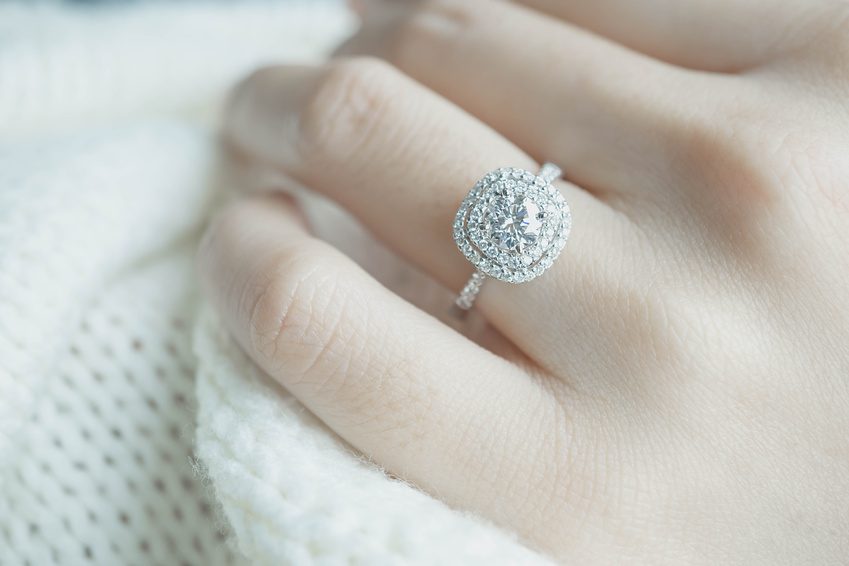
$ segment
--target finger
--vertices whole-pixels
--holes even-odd
[[[334,248],[309,236],[288,204],[279,198],[254,198],[229,207],[211,226],[201,249],[201,270],[207,292],[243,349],[265,370],[337,433],[388,470],[457,505],[475,510],[503,524],[514,525],[524,504],[519,490],[508,491],[496,486],[501,461],[521,462],[530,459],[534,438],[547,438],[560,426],[553,417],[553,397],[541,385],[504,360],[479,347],[389,292]],[[497,503],[481,495],[495,492],[504,494]]]
[[[793,33],[810,19],[805,14],[813,15],[815,6],[802,2],[739,0],[648,0],[637,2],[630,0],[601,0],[590,2],[575,0],[518,0],[520,3],[600,34],[629,47],[670,63],[697,69],[729,72],[754,67],[800,45],[805,39],[804,34]]]
[[[232,140],[247,152],[275,164],[300,181],[333,198],[357,215],[376,235],[454,290],[461,288],[473,270],[457,250],[450,233],[457,208],[471,186],[488,171],[509,164],[534,170],[536,164],[510,143],[473,118],[385,64],[375,60],[341,61],[321,69],[280,67],[257,74],[237,94],[228,126]],[[560,340],[563,325],[578,329],[595,326],[594,317],[580,318],[582,299],[593,299],[606,280],[615,281],[629,250],[619,242],[636,242],[625,235],[632,227],[606,205],[574,186],[562,183],[561,188],[581,226],[552,270],[536,281],[521,285],[491,282],[484,287],[477,305],[492,324],[533,358],[542,361],[553,354],[569,357]],[[574,299],[569,303],[555,299],[566,295]]]
[[[381,56],[483,120],[539,161],[555,161],[563,166],[568,178],[579,185],[606,192],[657,191],[658,186],[677,186],[681,179],[669,179],[671,147],[679,139],[688,115],[714,108],[716,101],[706,100],[707,84],[713,93],[723,91],[719,79],[685,71],[657,61],[574,27],[512,3],[481,0],[443,0],[410,4],[405,17],[352,40],[345,50]]]

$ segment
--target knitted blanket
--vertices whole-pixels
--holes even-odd
[[[5,3],[0,9],[0,565],[94,564],[539,564],[548,562],[490,524],[454,510],[386,473],[360,456],[247,360],[199,297],[193,266],[194,247],[205,222],[224,194],[214,126],[220,103],[231,83],[257,65],[273,61],[315,61],[350,28],[350,20],[336,3],[203,2],[105,7]],[[379,266],[384,254],[349,217],[325,202],[313,200],[309,211],[323,237],[340,239]]]

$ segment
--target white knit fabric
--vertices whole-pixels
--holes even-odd
[[[61,5],[0,4],[0,565],[101,564],[539,564],[547,561],[483,521],[461,514],[407,485],[391,479],[355,453],[281,389],[254,368],[224,332],[198,296],[192,261],[198,234],[220,196],[216,187],[219,167],[211,118],[230,83],[260,62],[314,59],[350,25],[337,4],[208,3],[139,5],[117,8],[74,8]],[[339,210],[315,207],[312,212],[326,219]]]

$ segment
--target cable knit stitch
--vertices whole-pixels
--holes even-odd
[[[217,198],[215,134],[209,126],[228,85],[257,64],[281,59],[314,60],[349,24],[337,4],[196,2],[97,8],[50,4],[0,4],[0,271],[0,565],[99,564],[541,564],[547,561],[484,521],[460,513],[384,473],[356,453],[249,363],[204,306],[195,324],[198,297],[192,258],[199,233]],[[340,211],[313,202],[309,212],[326,220]]]

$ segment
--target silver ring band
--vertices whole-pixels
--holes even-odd
[[[549,185],[562,176],[562,171],[560,167],[550,162],[546,162],[537,174],[537,177],[543,179],[546,185]]]
[[[486,275],[481,270],[476,270],[472,275],[455,300],[455,305],[459,308],[465,311],[471,309],[477,296],[481,289],[486,279]]]

